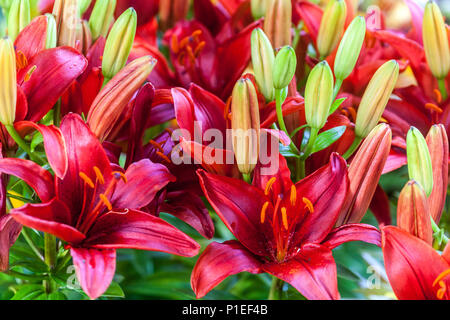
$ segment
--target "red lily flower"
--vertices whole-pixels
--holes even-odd
[[[11,210],[12,217],[22,224],[41,231],[50,233],[67,242],[73,258],[78,278],[84,291],[93,299],[101,295],[108,287],[113,277],[115,268],[115,248],[129,248],[162,251],[185,256],[193,256],[198,253],[199,245],[189,237],[161,219],[138,210],[150,202],[158,191],[174,178],[164,166],[153,163],[149,160],[143,160],[130,165],[126,172],[114,171],[102,147],[94,135],[79,116],[75,114],[70,114],[63,118],[61,129],[65,142],[65,148],[55,144],[61,154],[66,155],[68,162],[67,172],[63,178],[53,177],[49,172],[30,161],[19,159],[0,159],[0,170],[6,173],[16,175],[34,188],[43,203],[39,204],[27,204],[23,207]]]
[[[337,289],[336,266],[331,253],[332,249],[347,241],[362,240],[380,245],[379,231],[375,227],[359,224],[351,224],[333,229],[335,223],[346,196],[348,185],[346,162],[339,155],[333,154],[330,158],[330,163],[296,184],[292,183],[286,161],[281,155],[278,173],[272,176],[261,176],[260,167],[256,169],[253,186],[239,180],[198,171],[202,188],[207,198],[221,219],[238,240],[210,244],[201,255],[193,271],[191,278],[191,285],[198,298],[202,297],[228,276],[245,271],[253,273],[267,272],[289,283],[302,293],[307,299],[339,299],[339,293]]]
[[[428,244],[422,240],[397,227],[391,226],[382,227],[382,247],[387,275],[393,290],[398,299],[407,300],[432,300],[441,299],[450,300],[450,245],[447,245],[441,256]]]

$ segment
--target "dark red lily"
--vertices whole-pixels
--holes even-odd
[[[227,277],[244,271],[255,273],[267,272],[289,283],[302,293],[307,299],[338,299],[336,266],[330,250],[347,241],[361,240],[380,245],[380,236],[378,230],[370,225],[352,224],[333,229],[335,223],[346,196],[348,185],[346,162],[336,154],[332,154],[329,164],[323,167],[296,184],[292,183],[286,160],[280,156],[279,170],[274,176],[261,175],[260,167],[256,169],[252,186],[240,180],[198,171],[202,188],[207,198],[221,219],[238,240],[221,243],[214,242],[208,246],[198,260],[191,277],[191,285],[198,298],[202,297]]]
[[[97,139],[78,115],[70,114],[63,118],[61,129],[65,144],[53,145],[68,160],[67,171],[63,178],[54,177],[47,171],[30,161],[19,159],[0,159],[0,170],[5,173],[15,175],[32,186],[43,203],[37,204],[27,204],[23,207],[11,210],[11,216],[22,224],[41,231],[50,233],[67,242],[71,252],[79,281],[84,291],[93,299],[101,295],[108,287],[114,275],[116,254],[114,249],[127,248],[162,251],[185,256],[193,256],[198,253],[199,245],[189,237],[161,219],[138,210],[150,202],[158,191],[175,179],[163,165],[153,163],[149,160],[144,160],[131,164],[125,172],[110,163],[105,152]]]
[[[441,255],[437,252],[428,244],[422,240],[397,227],[391,226],[387,226],[382,229],[382,247],[387,275],[393,290],[398,299],[405,300],[432,300],[441,299],[450,300],[450,244],[448,244]]]

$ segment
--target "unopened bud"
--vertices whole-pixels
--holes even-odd
[[[423,42],[426,59],[430,69],[434,76],[438,79],[442,79],[446,77],[450,69],[450,53],[448,36],[443,16],[437,4],[433,1],[428,1],[425,7],[423,21]]]
[[[160,1],[159,6],[159,24],[162,30],[166,30],[172,27],[176,22],[185,18],[189,10],[189,6],[190,4],[189,0],[166,0],[164,1]]]
[[[77,33],[76,48],[79,51],[84,54],[88,54],[87,53],[92,43],[92,37],[90,28],[87,21],[86,20],[82,20],[77,29]]]
[[[297,62],[296,56],[295,52],[293,48],[289,46],[284,46],[277,54],[274,61],[273,68],[273,85],[275,89],[283,89],[289,85],[293,78],[295,74]]]
[[[353,19],[353,20],[346,30],[338,48],[334,65],[334,72],[337,79],[343,80],[348,77],[353,70],[355,66],[361,50],[363,42],[365,37],[366,27],[365,18],[359,16]]]
[[[30,4],[29,0],[14,0],[11,5],[8,16],[8,35],[11,40],[14,41],[20,32],[24,28],[30,23],[31,19]]]
[[[55,19],[53,15],[49,13],[45,14],[47,20],[47,24],[46,45],[46,49],[48,49],[55,48],[57,44],[57,28]]]
[[[132,47],[135,36],[137,24],[137,16],[136,12],[132,7],[123,12],[114,24],[110,32],[106,41],[104,53],[102,61],[102,71],[104,76],[107,80],[110,79],[122,69],[125,65]]]
[[[291,0],[270,0],[271,2],[267,7],[264,23],[264,31],[270,40],[274,48],[279,48],[283,46],[291,44],[291,35],[292,13],[292,7]]]
[[[57,25],[58,35],[58,40],[57,42],[58,46],[69,46],[75,48],[76,44],[77,36],[77,31],[79,27],[80,19],[79,17],[78,0],[55,0],[53,9],[53,13]]]
[[[259,27],[253,30],[251,37],[251,53],[253,69],[255,79],[262,94],[263,94],[267,101],[272,101],[274,98],[274,89],[272,75],[272,71],[275,58],[274,52],[269,39]]]
[[[243,78],[237,81],[233,90],[231,104],[231,122],[233,139],[232,139],[234,151],[238,167],[241,173],[245,174],[249,174],[253,171],[258,159],[260,136],[260,125],[259,108],[257,94],[254,86],[251,80]]]
[[[347,8],[344,0],[330,0],[326,8],[322,17],[317,38],[317,45],[319,53],[321,58],[327,57],[336,47],[343,33],[345,24]]]
[[[333,98],[333,89],[334,83],[332,71],[326,61],[322,61],[313,68],[307,80],[305,91],[305,115],[308,125],[313,128],[320,129],[324,126],[328,117]]]
[[[79,12],[79,16],[82,17],[87,10],[91,4],[92,0],[77,0],[79,1],[78,8]]]
[[[433,188],[433,174],[430,153],[425,139],[419,130],[412,126],[408,132],[406,141],[407,147],[407,157],[409,178],[415,180],[422,186],[427,196],[430,195]]]
[[[265,14],[270,0],[251,0],[251,10],[254,20],[257,20],[263,17],[264,17]]]
[[[398,79],[399,69],[398,63],[394,60],[390,60],[382,65],[375,73],[371,79],[362,97],[358,110],[355,125],[355,133],[357,137],[362,138],[366,137],[371,130],[377,125],[382,115]]]
[[[13,125],[15,118],[17,95],[16,63],[16,57],[13,42],[7,37],[0,39],[0,112],[0,122],[5,125]]]
[[[132,61],[116,74],[102,89],[93,102],[89,112],[87,121],[93,133],[102,141],[106,139],[118,121],[124,110],[132,97],[145,81],[157,62],[152,56],[145,56]]]
[[[91,31],[92,37],[94,41],[101,36],[106,37],[113,19],[116,6],[116,0],[97,0],[95,4],[91,15],[89,20],[89,24]]]

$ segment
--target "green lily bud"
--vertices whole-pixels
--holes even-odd
[[[331,69],[326,61],[322,61],[313,68],[307,80],[305,91],[305,113],[307,124],[313,128],[320,129],[324,126],[329,114],[329,110],[331,106],[333,98],[333,88],[334,84],[333,75]]]
[[[76,44],[77,36],[77,31],[79,27],[80,22],[78,4],[78,0],[55,0],[53,10],[53,14],[55,18],[56,23],[58,32],[58,37],[57,46],[69,46],[75,48]]]
[[[12,125],[15,119],[17,95],[16,70],[16,57],[13,42],[8,37],[0,39],[0,84],[0,122],[5,125]]]
[[[365,138],[369,133],[378,123],[382,115],[398,79],[399,69],[398,63],[394,60],[390,60],[382,65],[375,73],[371,79],[362,97],[358,110],[355,125],[355,135],[360,138]]]
[[[232,93],[231,108],[231,119],[233,148],[235,155],[238,167],[241,173],[246,174],[250,174],[256,165],[258,158],[260,135],[260,121],[258,100],[256,90],[251,80],[243,78],[237,81]]]
[[[51,14],[45,14],[45,15],[47,19],[47,34],[46,45],[46,49],[55,48],[57,44],[57,28],[55,19],[53,15]]]
[[[428,1],[425,7],[423,19],[423,25],[422,29],[423,33],[423,42],[426,59],[433,75],[438,79],[442,79],[446,77],[450,69],[450,53],[449,44],[445,22],[439,7],[434,1]]]
[[[82,17],[87,10],[91,4],[92,0],[78,0],[79,2],[78,6],[79,12],[79,16]]]
[[[263,17],[265,16],[267,5],[268,0],[251,0],[251,10],[254,20],[257,20]]]
[[[407,147],[407,157],[409,178],[418,182],[423,188],[428,198],[431,193],[433,188],[433,175],[431,158],[429,150],[425,139],[419,130],[412,126],[408,132],[406,141]]]
[[[273,85],[275,89],[283,89],[289,85],[294,76],[296,69],[297,61],[295,52],[293,48],[289,46],[284,46],[277,54],[274,61],[273,68]]]
[[[132,7],[123,12],[114,24],[106,41],[102,64],[102,72],[107,81],[110,79],[125,66],[134,41],[137,25],[137,16],[136,12]]]
[[[364,17],[360,16],[353,19],[353,20],[346,30],[338,48],[338,49],[334,65],[334,72],[337,79],[343,80],[348,77],[353,70],[355,66],[360,53],[365,36],[366,29],[366,25]]]
[[[317,45],[319,53],[321,58],[327,57],[336,47],[343,33],[344,29],[347,9],[346,4],[344,0],[330,0],[326,8],[322,17],[317,38]]]
[[[22,29],[26,27],[30,23],[31,19],[30,6],[29,0],[14,0],[11,5],[9,12],[8,19],[8,36],[14,41]]]
[[[253,30],[251,37],[251,53],[253,69],[256,81],[261,92],[268,102],[274,100],[274,90],[272,76],[272,70],[275,58],[274,52],[270,41],[260,27]]]
[[[116,8],[116,0],[97,0],[96,2],[89,20],[89,25],[92,33],[92,37],[94,41],[101,36],[106,37],[110,26],[113,20],[115,8]]]
[[[271,0],[270,4],[267,4],[267,9],[265,14],[264,25],[264,31],[270,40],[274,48],[279,48],[286,45],[291,45],[292,37],[291,33],[292,17],[292,7],[291,0]]]

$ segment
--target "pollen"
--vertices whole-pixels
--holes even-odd
[[[439,105],[442,101],[442,97],[441,93],[438,89],[434,89],[434,91],[433,91],[435,95],[436,99],[436,101]]]
[[[109,209],[107,210],[112,210],[112,206],[110,202],[107,197],[103,194],[100,194],[99,196],[104,205]]]
[[[442,280],[446,277],[450,275],[450,269],[447,269],[438,276],[433,283],[433,287],[439,284],[440,288],[438,290],[436,294],[436,297],[440,300],[442,300],[447,291],[447,288],[445,282]]]
[[[127,183],[127,179],[126,175],[122,172],[118,171],[114,171],[113,174],[114,175],[116,179],[123,179],[121,180],[125,183]]]
[[[176,35],[174,34],[171,39],[171,48],[174,53],[174,54],[178,54],[179,50],[179,48],[178,39]]]
[[[18,70],[25,68],[27,65],[28,67],[28,61],[25,55],[22,51],[20,51],[20,50],[16,52],[16,59],[17,69],[20,69]]]
[[[89,187],[94,188],[95,186],[93,182],[85,173],[81,172],[79,172],[79,176]]]
[[[263,207],[262,207],[260,216],[261,220],[261,224],[263,224],[265,220],[266,211],[269,204],[269,203],[267,200],[263,205]]]
[[[297,197],[297,191],[295,185],[293,185],[291,186],[290,197],[290,202],[293,207],[296,203]]]
[[[25,82],[29,81],[33,73],[37,68],[37,66],[35,65],[33,66],[29,69],[25,75],[24,79],[24,83]]]
[[[426,103],[425,106],[425,108],[430,110],[435,111],[438,113],[442,113],[444,111],[441,108],[436,105],[432,103]]]
[[[282,207],[281,210],[282,218],[282,222],[285,229],[288,230],[288,223],[287,216],[287,212],[285,207]]]
[[[97,178],[100,183],[100,184],[104,184],[105,182],[104,176],[102,174],[100,170],[97,166],[94,166],[93,169]]]
[[[276,180],[276,177],[272,177],[266,184],[264,194],[267,196],[269,193],[273,184]]]
[[[311,212],[309,213],[312,213],[314,212],[314,208],[313,204],[308,198],[304,197],[302,199],[303,203],[304,201],[305,207],[306,208]]]

